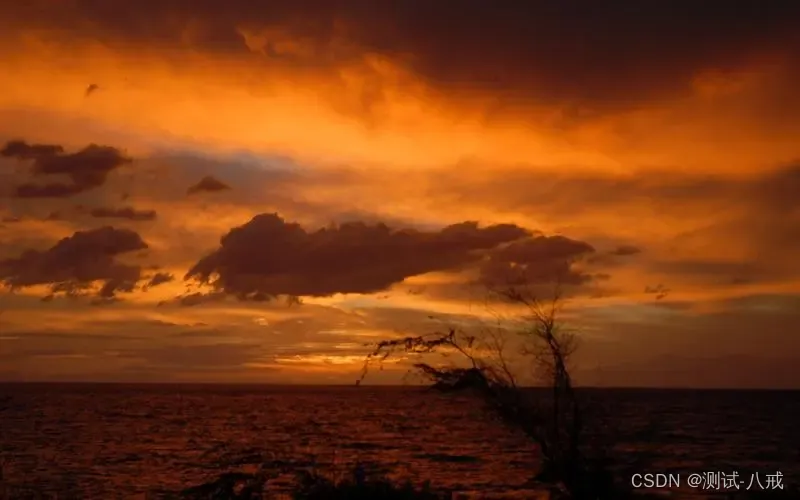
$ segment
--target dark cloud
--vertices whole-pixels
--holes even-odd
[[[172,273],[157,272],[151,277],[147,283],[146,287],[153,287],[173,281],[174,281],[175,277]]]
[[[86,293],[97,282],[104,282],[97,296],[108,298],[113,297],[116,292],[132,290],[134,285],[140,280],[141,270],[139,266],[129,265],[118,261],[117,257],[149,247],[136,232],[107,226],[87,231],[78,231],[71,236],[63,239],[45,251],[27,250],[18,257],[0,261],[0,280],[7,286],[14,289],[40,285],[49,285],[53,294],[81,295]]]
[[[212,176],[205,176],[197,183],[191,186],[187,190],[187,194],[193,194],[201,192],[216,192],[228,190],[231,187],[216,178]]]
[[[135,289],[136,281],[124,278],[117,278],[105,282],[98,292],[98,295],[102,298],[107,299],[111,299],[115,297],[117,292],[131,293]]]
[[[66,176],[71,182],[53,182],[41,184],[28,182],[17,186],[15,194],[21,198],[53,198],[68,197],[101,186],[105,183],[109,173],[123,165],[132,161],[116,148],[92,144],[74,153],[65,154],[63,147],[57,145],[29,144],[23,141],[16,140],[8,142],[0,152],[0,156],[31,162],[31,172],[34,177],[49,176]]]
[[[221,239],[219,248],[196,263],[186,275],[185,279],[211,283],[215,288],[240,297],[263,300],[278,295],[309,296],[324,296],[339,293],[368,293],[382,290],[409,277],[433,271],[453,269],[478,261],[486,251],[529,235],[528,231],[514,225],[497,225],[481,228],[476,223],[468,222],[449,226],[439,231],[395,230],[380,224],[349,223],[308,232],[298,224],[286,222],[276,214],[261,214],[244,225],[233,229]]]
[[[576,112],[593,112],[688,92],[693,75],[702,70],[732,71],[764,54],[798,55],[800,43],[797,33],[800,6],[794,2],[762,2],[757,0],[686,2],[637,2],[633,0],[598,3],[592,1],[499,3],[488,0],[462,0],[456,7],[446,2],[395,1],[375,3],[364,0],[329,2],[322,0],[263,2],[233,0],[222,3],[205,0],[146,0],[132,4],[118,1],[101,4],[87,0],[62,4],[40,1],[13,4],[3,28],[12,33],[24,29],[49,28],[50,36],[79,34],[117,48],[136,44],[202,50],[213,53],[258,58],[264,63],[318,71],[329,70],[368,54],[401,60],[429,82],[446,91],[491,92],[516,103],[521,98],[574,105]],[[271,34],[254,55],[237,26],[255,34],[269,29]],[[287,50],[287,40],[303,42],[304,50]],[[369,91],[380,96],[380,88]]]
[[[587,243],[562,236],[537,236],[529,239],[517,241],[489,253],[487,258],[481,267],[481,282],[493,286],[523,284],[534,285],[558,282],[568,285],[580,285],[591,280],[592,276],[574,268],[573,263],[594,253],[595,249]]]
[[[3,157],[17,158],[27,160],[35,159],[39,157],[53,157],[61,154],[65,151],[62,146],[58,145],[32,144],[28,144],[24,141],[16,140],[12,140],[7,143],[0,152]]]
[[[126,219],[136,221],[151,221],[156,219],[157,215],[156,210],[138,210],[132,207],[108,208],[110,207],[99,207],[93,209],[89,212],[92,217],[99,218],[115,218]]]

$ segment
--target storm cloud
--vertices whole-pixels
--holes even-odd
[[[653,2],[616,1],[599,4],[587,0],[551,3],[537,2],[498,3],[485,0],[464,0],[455,5],[436,2],[373,2],[354,0],[333,3],[322,0],[284,1],[266,3],[237,0],[222,3],[203,0],[193,2],[144,0],[135,4],[112,2],[101,5],[85,0],[64,4],[43,1],[14,4],[3,27],[12,35],[20,30],[49,28],[51,38],[76,32],[112,47],[139,46],[182,48],[229,57],[248,58],[276,66],[292,67],[305,72],[334,70],[368,54],[400,62],[432,85],[444,91],[487,92],[506,97],[510,103],[521,98],[571,105],[575,112],[601,112],[610,108],[643,103],[662,97],[688,93],[693,77],[702,70],[734,71],[765,54],[798,55],[800,47],[796,29],[800,6],[793,2],[764,3],[755,1]],[[372,93],[380,98],[380,87]]]

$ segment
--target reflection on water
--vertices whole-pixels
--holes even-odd
[[[491,420],[472,398],[441,395],[413,388],[291,387],[168,385],[0,384],[0,448],[6,484],[18,488],[28,486],[70,498],[144,498],[147,492],[199,484],[227,470],[235,470],[272,460],[339,470],[358,461],[372,464],[380,472],[417,481],[429,480],[436,486],[483,494],[524,495],[525,483],[536,468],[536,450],[525,438]],[[610,424],[615,432],[617,452],[635,470],[639,459],[652,472],[695,472],[708,470],[773,473],[781,470],[786,484],[800,481],[800,434],[796,425],[800,411],[800,392],[668,391],[595,391],[589,393],[600,412],[594,418]],[[275,491],[285,488],[286,481],[276,481]]]

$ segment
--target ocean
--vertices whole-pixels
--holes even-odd
[[[120,498],[151,498],[205,482],[226,471],[246,470],[261,462],[280,460],[313,467],[337,475],[357,462],[369,464],[369,471],[464,493],[467,498],[534,498],[528,479],[538,464],[536,449],[526,437],[494,420],[472,396],[435,393],[418,387],[326,387],[318,386],[66,384],[0,384],[0,462],[2,466],[1,491],[9,498],[109,499]],[[680,489],[673,484],[663,492],[677,498],[713,497],[719,490],[687,487],[688,474],[737,473],[746,487],[755,473],[764,488],[767,475],[781,474],[781,485],[800,485],[800,391],[758,391],[591,389],[585,393],[614,432],[614,456],[627,467],[625,474],[656,478],[659,473],[681,478]],[[289,478],[276,478],[272,488],[276,496],[286,490]]]

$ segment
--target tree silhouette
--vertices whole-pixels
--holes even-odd
[[[564,302],[561,284],[557,282],[550,297],[544,301],[538,297],[537,287],[519,283],[499,289],[490,288],[490,303],[505,303],[515,311],[511,318],[498,316],[497,324],[471,333],[461,328],[449,327],[445,330],[422,335],[382,341],[376,344],[365,360],[359,383],[367,376],[370,368],[392,356],[417,357],[412,367],[437,389],[445,391],[470,391],[477,395],[506,423],[521,430],[536,443],[541,453],[542,467],[534,479],[549,486],[556,498],[589,499],[620,499],[627,495],[626,489],[615,486],[608,464],[606,448],[588,436],[585,427],[585,410],[578,397],[570,374],[569,361],[577,347],[577,337],[559,320]],[[435,353],[450,359],[448,364],[434,364],[431,358]],[[535,385],[547,387],[546,394],[531,388]]]

